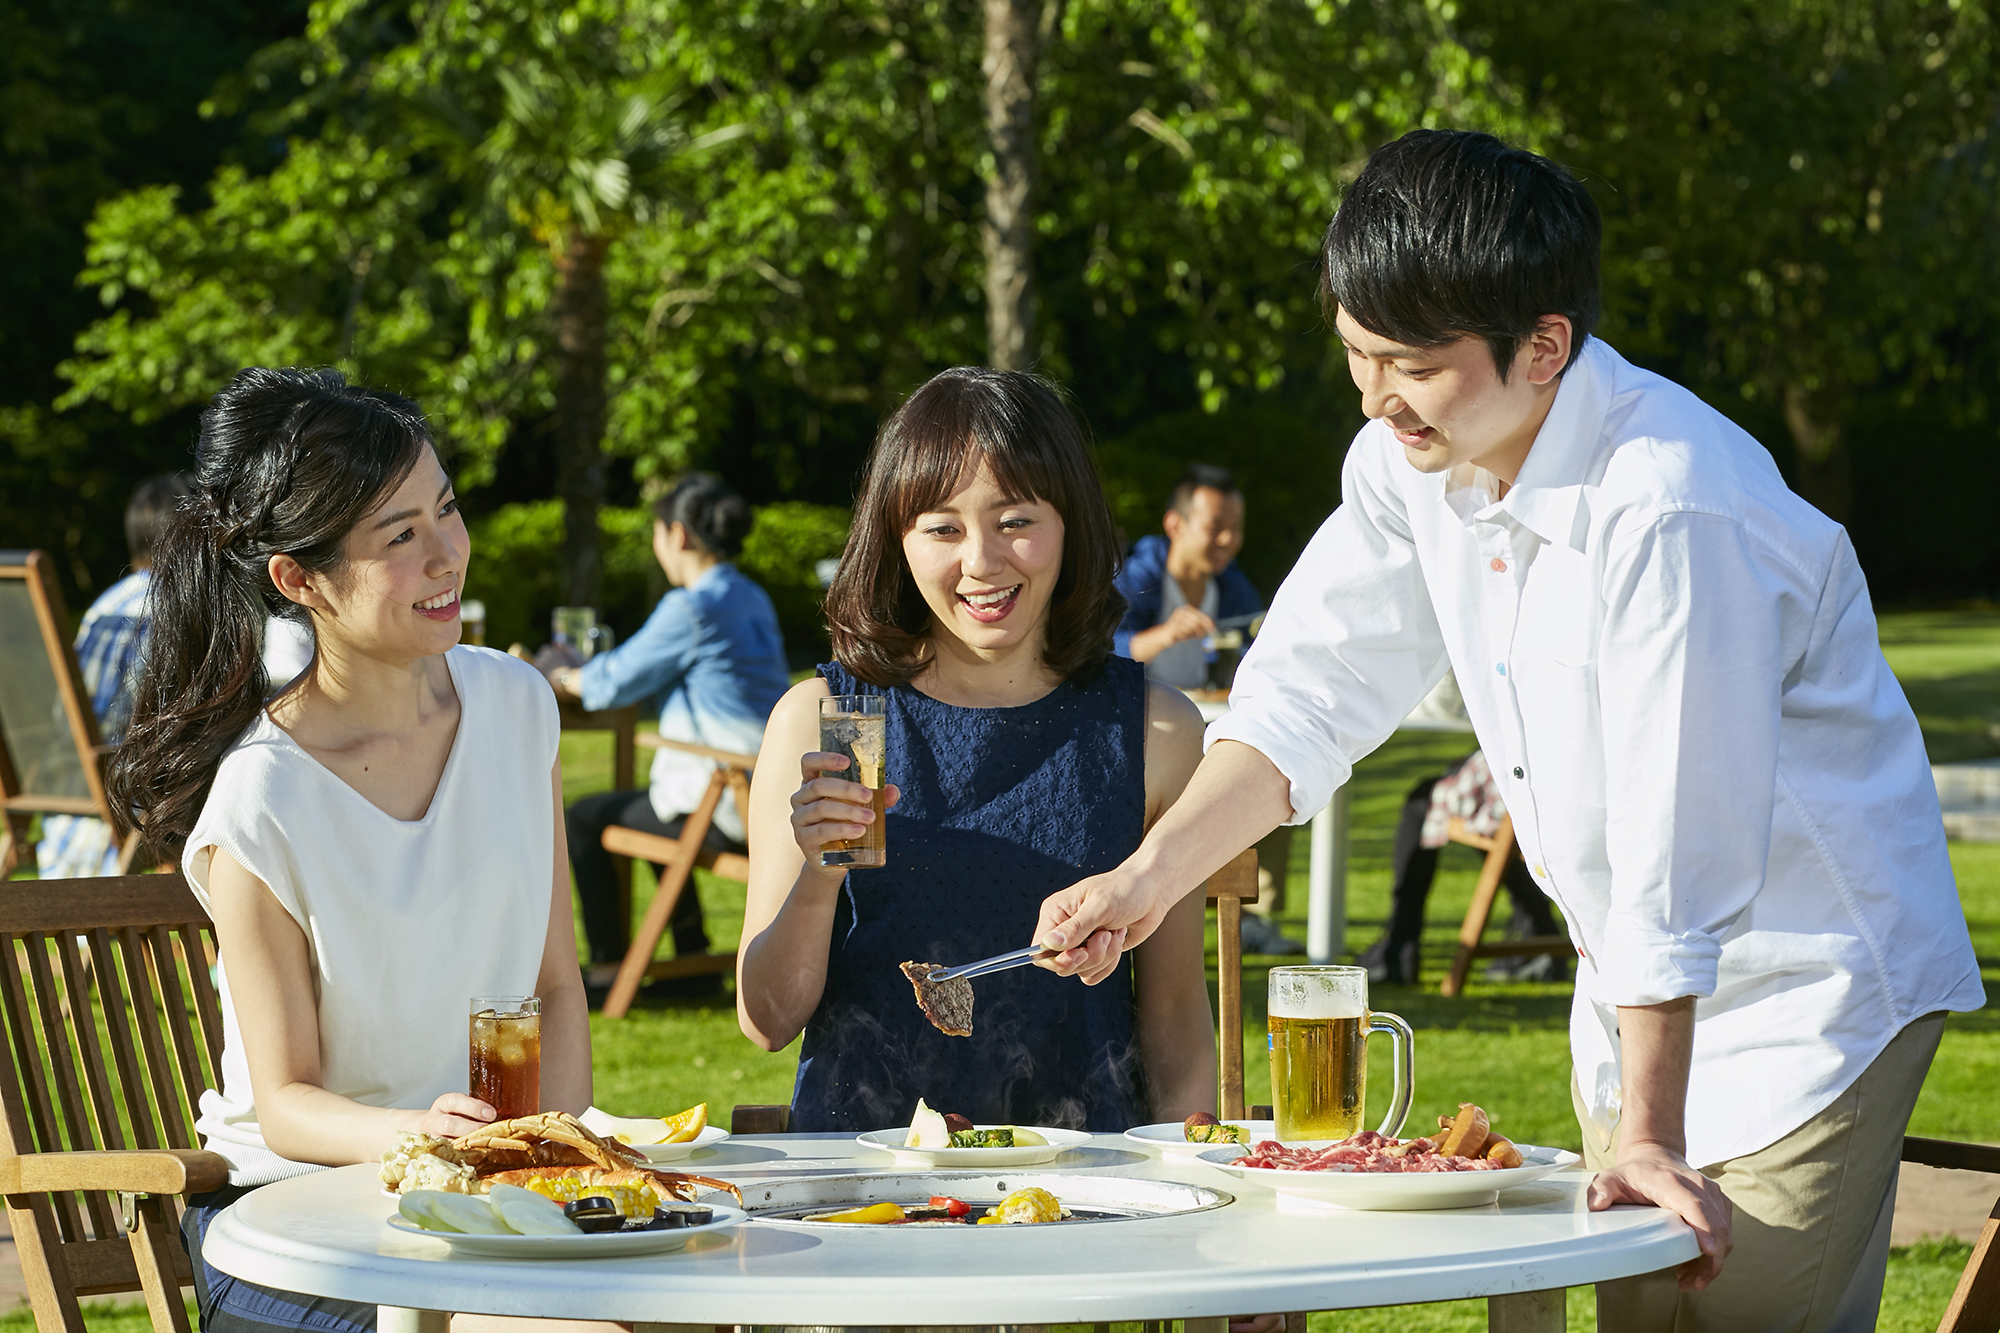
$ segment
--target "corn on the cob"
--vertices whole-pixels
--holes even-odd
[[[534,1178],[526,1182],[526,1188],[560,1203],[572,1202],[585,1197],[609,1197],[615,1202],[621,1215],[627,1218],[651,1219],[659,1205],[659,1196],[650,1184],[628,1185],[608,1185],[588,1183],[579,1175],[567,1174],[562,1176]]]

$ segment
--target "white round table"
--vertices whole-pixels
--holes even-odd
[[[320,1172],[259,1188],[220,1215],[207,1232],[204,1258],[225,1272],[263,1285],[385,1306],[383,1331],[442,1327],[434,1311],[621,1320],[651,1325],[983,1325],[1180,1319],[1207,1330],[1232,1313],[1350,1308],[1476,1297],[1494,1297],[1495,1327],[1561,1330],[1562,1288],[1673,1267],[1698,1253],[1692,1232],[1672,1214],[1651,1207],[1585,1211],[1586,1174],[1572,1169],[1502,1195],[1497,1205],[1449,1211],[1353,1212],[1298,1205],[1265,1187],[1194,1162],[1169,1160],[1110,1134],[1033,1172],[1107,1172],[1205,1185],[1235,1195],[1234,1204],[1195,1214],[1077,1226],[852,1230],[763,1221],[696,1238],[686,1251],[614,1260],[514,1262],[454,1258],[444,1242],[394,1231],[385,1224],[395,1209],[367,1165]],[[748,1183],[800,1175],[881,1171],[890,1159],[841,1136],[803,1135],[731,1139],[674,1167]]]

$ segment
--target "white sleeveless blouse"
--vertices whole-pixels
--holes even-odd
[[[559,721],[554,696],[542,676],[525,662],[488,649],[460,645],[445,656],[462,707],[458,730],[430,808],[418,821],[396,820],[348,786],[262,713],[224,757],[183,856],[183,871],[205,907],[213,848],[221,847],[266,885],[306,935],[317,1003],[323,1087],[371,1107],[427,1108],[438,1095],[468,1088],[468,1001],[475,995],[534,994],[544,951],[555,853],[551,771],[557,752]],[[225,1039],[220,1090],[203,1092],[197,1126],[208,1147],[229,1161],[232,1185],[262,1184],[317,1168],[278,1157],[263,1142],[223,956],[221,983]]]

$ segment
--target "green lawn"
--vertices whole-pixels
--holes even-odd
[[[1579,1135],[1568,1103],[1566,1033],[1570,987],[1472,980],[1465,997],[1446,1001],[1435,992],[1478,872],[1477,854],[1457,846],[1445,850],[1427,918],[1423,986],[1378,989],[1372,1002],[1405,1017],[1416,1030],[1418,1095],[1412,1123],[1473,1098],[1491,1111],[1496,1127],[1519,1141],[1577,1147]],[[642,1002],[620,1023],[593,1018],[597,1102],[617,1114],[663,1114],[705,1100],[713,1119],[725,1124],[733,1103],[788,1101],[797,1050],[766,1054],[739,1035],[728,996],[708,1002]],[[1935,760],[1944,761],[2000,754],[2000,614],[1894,614],[1883,619],[1884,647],[1908,690]],[[1372,942],[1388,909],[1389,840],[1404,791],[1471,748],[1468,736],[1410,733],[1395,738],[1356,768],[1346,934],[1351,952]],[[1952,1017],[1910,1128],[1921,1135],[2000,1142],[1990,1091],[2000,1084],[2000,1018],[1990,1011]],[[1969,1251],[1956,1241],[1900,1249],[1892,1262],[1881,1329],[1933,1329]],[[1982,970],[1989,979],[2000,977],[2000,845],[1953,844],[1951,850]],[[1472,1330],[1486,1327],[1483,1301],[1314,1317],[1314,1330]],[[610,784],[609,739],[586,733],[563,738],[565,793],[571,799]],[[1267,1100],[1262,968],[1252,966],[1245,975],[1246,1080],[1250,1101]],[[701,875],[699,887],[717,948],[733,947],[740,926],[743,886]],[[1302,939],[1307,838],[1293,841],[1288,930]],[[97,1307],[89,1320],[95,1333],[144,1327],[126,1308]],[[1571,1292],[1569,1327],[1594,1328],[1589,1292]],[[1380,1079],[1371,1090],[1371,1117],[1386,1091]],[[20,1314],[1,1333],[33,1324]],[[651,895],[649,882],[640,888],[638,908]]]

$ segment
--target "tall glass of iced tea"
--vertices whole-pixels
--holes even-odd
[[[492,1105],[499,1120],[535,1115],[540,1109],[540,999],[532,996],[473,996],[470,1007],[469,1066],[470,1095]]]
[[[822,848],[819,864],[829,867],[879,867],[886,864],[886,828],[884,800],[886,777],[886,699],[882,696],[835,695],[820,700],[820,751],[841,754],[850,760],[850,768],[832,775],[863,784],[872,790],[872,807],[875,818],[860,838],[833,841]]]
[[[1292,966],[1272,968],[1268,982],[1269,1044],[1276,1136],[1280,1141],[1337,1140],[1351,1137],[1361,1129],[1367,1085],[1366,1037],[1372,1032],[1386,1032],[1392,1037],[1394,1084],[1389,1110],[1377,1132],[1392,1137],[1400,1134],[1408,1115],[1413,1091],[1412,1030],[1396,1015],[1368,1011],[1366,969],[1346,966]]]

